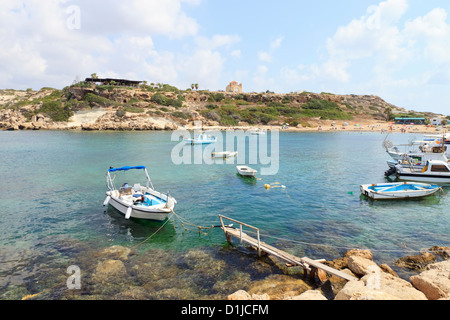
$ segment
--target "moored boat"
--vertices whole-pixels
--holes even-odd
[[[237,152],[229,151],[226,151],[222,152],[213,152],[211,155],[212,158],[222,158],[224,159],[234,157],[239,153]]]
[[[247,166],[236,166],[237,170],[240,175],[246,177],[254,177],[256,174],[257,172],[258,171]]]
[[[360,190],[362,194],[372,199],[377,200],[386,200],[399,199],[418,198],[425,197],[433,194],[442,189],[440,186],[422,183],[412,182],[401,182],[399,183],[368,184],[360,185]]]
[[[103,205],[105,206],[109,204],[123,214],[127,220],[133,218],[160,221],[164,221],[173,210],[177,201],[168,194],[164,194],[155,190],[149,176],[145,166],[128,166],[120,168],[110,168],[107,172],[106,178],[108,190],[106,193],[106,198]],[[130,170],[143,170],[147,179],[146,186],[141,186],[138,182],[132,186],[125,182],[119,189],[115,185],[115,178],[110,176],[113,173]]]
[[[439,160],[429,160],[424,168],[405,167],[401,165],[396,165],[395,168],[396,172],[395,173],[396,177],[401,180],[407,180],[445,184],[450,183],[450,168],[448,162],[443,161]]]
[[[196,145],[197,144],[209,144],[214,143],[217,141],[216,138],[210,135],[208,135],[206,134],[202,132],[198,134],[193,138],[185,138],[184,140],[186,144]]]

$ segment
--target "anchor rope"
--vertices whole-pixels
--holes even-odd
[[[327,244],[323,244],[301,241],[273,236],[260,232],[260,236],[262,236],[273,239],[282,241],[311,246],[324,247],[349,250],[355,249],[364,250],[368,250],[368,248],[358,248],[354,246],[350,247],[333,245]],[[376,252],[404,252],[402,253],[408,252],[410,253],[433,252],[428,249],[422,248],[418,250],[410,248],[408,248],[406,244],[402,242],[402,246],[409,250],[391,249],[370,249],[371,251]],[[247,233],[251,233],[255,235],[258,234],[254,231],[248,230]]]

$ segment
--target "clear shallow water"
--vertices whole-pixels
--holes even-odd
[[[399,257],[411,254],[410,250],[418,250],[436,245],[449,246],[450,195],[447,187],[443,195],[419,200],[390,202],[373,202],[360,196],[359,184],[385,182],[384,173],[388,157],[382,146],[385,135],[378,133],[280,133],[280,168],[276,176],[263,176],[257,182],[251,182],[236,175],[235,164],[197,165],[173,165],[170,152],[178,142],[171,141],[171,132],[38,132],[0,132],[0,202],[0,292],[27,282],[33,282],[36,274],[53,266],[58,267],[75,254],[80,254],[80,243],[100,248],[117,244],[129,247],[136,245],[157,231],[161,224],[131,220],[127,221],[113,209],[102,207],[106,189],[105,172],[111,166],[146,165],[156,190],[169,193],[177,199],[176,213],[194,224],[207,227],[219,224],[219,213],[260,228],[265,236],[263,240],[300,256],[335,259],[348,249],[357,247],[371,249],[377,260],[391,265]],[[195,248],[220,249],[226,241],[221,229],[204,230],[200,235],[196,228],[173,220],[141,247],[180,254]],[[396,143],[406,143],[413,135],[392,134],[388,139]],[[263,185],[276,182],[285,185],[286,189],[275,188],[266,191]],[[259,170],[261,166],[251,165]]]

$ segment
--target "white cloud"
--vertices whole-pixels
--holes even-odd
[[[82,78],[95,72],[101,75],[113,75],[157,82],[178,80],[175,53],[160,51],[154,45],[154,36],[162,35],[176,40],[196,35],[198,31],[198,25],[196,21],[185,14],[181,6],[182,2],[194,5],[201,3],[195,0],[133,0],[124,2],[117,0],[76,1],[58,0],[39,1],[35,0],[3,0],[0,15],[0,40],[2,47],[0,54],[0,87],[8,87],[21,88],[47,86],[61,87],[71,83],[77,75]],[[217,46],[227,45],[231,38],[217,36],[211,41]],[[79,29],[69,28],[74,18],[79,20]],[[68,11],[71,6],[79,9],[79,17]]]
[[[279,37],[273,41],[271,42],[270,46],[271,50],[274,50],[280,47],[284,39],[285,38],[281,36]]]
[[[238,49],[233,51],[232,50],[231,55],[232,57],[237,59],[240,58],[241,58],[242,54],[241,50]]]
[[[261,61],[266,62],[270,62],[272,61],[272,57],[271,54],[268,53],[263,51],[259,51],[261,52],[258,52],[258,59]]]

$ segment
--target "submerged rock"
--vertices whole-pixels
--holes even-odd
[[[432,254],[428,252],[425,252],[418,255],[412,255],[404,257],[401,258],[396,261],[396,266],[407,268],[413,270],[424,270],[425,268],[428,264],[436,262],[436,257]]]

